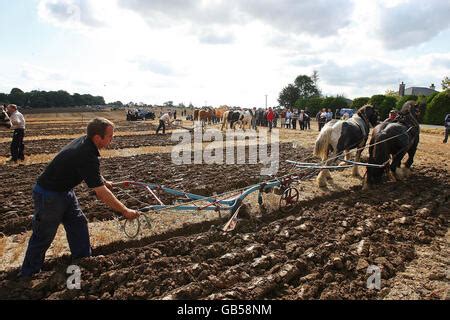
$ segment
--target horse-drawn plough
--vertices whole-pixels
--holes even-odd
[[[278,203],[278,208],[282,213],[287,213],[293,210],[300,200],[300,192],[296,186],[299,182],[314,178],[320,170],[341,170],[354,167],[355,165],[364,166],[381,166],[346,160],[338,158],[348,164],[342,165],[324,165],[320,163],[308,163],[304,162],[286,161],[297,169],[292,173],[265,181],[240,189],[213,196],[204,196],[186,192],[161,185],[130,181],[125,181],[114,184],[115,186],[125,188],[132,186],[145,189],[158,204],[147,205],[139,209],[141,213],[140,217],[134,220],[125,220],[121,227],[125,234],[130,238],[135,238],[139,233],[143,223],[147,228],[151,228],[151,223],[150,214],[155,214],[159,212],[171,210],[182,211],[214,211],[218,213],[221,218],[221,212],[228,212],[230,216],[230,220],[220,229],[226,232],[234,230],[238,220],[238,215],[244,204],[244,200],[253,193],[258,192],[257,198],[259,207],[263,211],[264,200],[263,195],[269,193],[273,193],[280,196]],[[161,195],[169,195],[177,197],[173,204],[165,204],[161,199]]]
[[[127,181],[117,184],[125,187],[130,185],[145,188],[159,204],[153,205],[148,205],[140,209],[142,213],[138,219],[125,221],[122,227],[127,236],[133,238],[139,234],[142,218],[149,228],[151,225],[149,213],[167,210],[200,211],[205,210],[217,211],[220,215],[222,211],[228,211],[231,217],[222,229],[224,231],[231,231],[236,227],[237,217],[245,199],[253,193],[258,192],[258,204],[263,210],[263,194],[272,192],[280,196],[279,203],[279,210],[283,212],[289,212],[295,208],[300,198],[300,193],[295,184],[314,177],[320,172],[319,176],[329,170],[340,170],[351,168],[356,170],[358,166],[364,166],[369,170],[376,169],[380,171],[387,168],[390,162],[390,154],[394,162],[390,167],[390,171],[395,171],[396,167],[400,162],[404,154],[411,146],[408,139],[402,139],[405,146],[379,159],[373,159],[373,163],[358,162],[361,152],[368,147],[373,148],[394,139],[409,137],[411,131],[416,127],[416,137],[419,133],[418,123],[415,117],[417,106],[414,101],[409,101],[403,106],[402,111],[405,117],[401,123],[384,122],[378,126],[397,126],[401,129],[382,139],[372,139],[370,145],[366,146],[369,130],[369,121],[372,125],[376,124],[376,113],[370,105],[363,106],[358,112],[361,117],[371,119],[366,121],[361,118],[367,128],[361,131],[364,135],[361,141],[348,146],[342,150],[335,150],[334,157],[328,158],[329,145],[325,144],[326,155],[322,155],[322,163],[297,162],[288,160],[287,162],[293,166],[293,171],[283,176],[274,178],[240,189],[213,196],[202,196],[166,187],[161,185]],[[343,156],[343,151],[353,149],[357,146],[357,161],[352,161]],[[158,195],[166,194],[178,197],[174,204],[164,204]],[[411,166],[418,140],[417,138],[414,145],[414,150],[409,155],[409,167]],[[342,161],[340,165],[329,165],[336,160]],[[354,125],[358,128],[362,125]],[[412,119],[410,124],[408,119]]]

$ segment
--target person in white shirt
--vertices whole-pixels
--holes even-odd
[[[9,160],[15,163],[19,160],[24,160],[24,145],[23,141],[25,132],[25,120],[23,115],[17,110],[17,106],[13,104],[7,105],[7,112],[9,116],[11,123],[11,129],[13,129],[13,137],[10,148],[11,152],[11,159]]]
[[[166,123],[167,124],[168,124],[174,121],[171,120],[171,112],[167,113],[164,113],[160,118],[159,125],[156,131],[156,134],[158,134],[161,128],[163,130],[163,134],[165,134]]]
[[[290,128],[291,126],[291,120],[292,114],[290,110],[289,109],[286,113],[286,117],[285,124],[286,128]]]

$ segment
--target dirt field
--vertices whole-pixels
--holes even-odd
[[[32,213],[31,190],[38,176],[58,150],[82,132],[87,120],[82,114],[72,114],[65,117],[27,117],[26,161],[20,165],[5,164],[8,154],[10,132],[0,129],[0,233],[0,299],[313,299],[449,299],[449,257],[450,251],[449,214],[449,166],[450,146],[442,144],[442,134],[435,130],[423,130],[412,177],[399,183],[388,182],[372,190],[361,191],[361,180],[352,177],[350,171],[332,173],[334,179],[327,189],[319,189],[312,180],[302,181],[296,185],[300,192],[300,202],[291,213],[282,213],[279,209],[279,195],[264,194],[265,210],[261,212],[254,195],[245,201],[249,218],[240,220],[234,232],[224,233],[217,228],[227,221],[227,213],[167,211],[151,215],[153,228],[144,230],[137,239],[129,240],[122,232],[115,214],[97,200],[85,186],[75,188],[82,207],[89,220],[94,256],[75,263],[81,268],[82,290],[66,289],[67,266],[72,264],[62,226],[48,253],[43,272],[27,281],[16,278],[30,235]],[[260,176],[261,165],[172,165],[170,153],[173,145],[169,135],[157,136],[153,134],[157,122],[125,122],[118,113],[105,116],[117,121],[117,135],[111,148],[102,153],[102,174],[112,181],[134,180],[161,184],[201,195],[213,195],[245,187],[268,179]],[[318,161],[310,156],[317,133],[315,123],[312,131],[280,130],[280,169],[277,176],[292,172],[293,168],[285,160]],[[127,206],[138,209],[144,203],[154,204],[145,191],[132,189],[127,191],[116,189],[115,193]],[[377,266],[381,271],[381,290],[367,288],[368,266]],[[172,197],[162,197],[163,202],[174,201]]]

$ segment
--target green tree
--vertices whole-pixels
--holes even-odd
[[[448,89],[445,91],[441,92],[437,95],[434,98],[431,102],[427,107],[425,117],[425,123],[429,124],[438,125],[442,125],[446,114],[450,113],[450,90]]]
[[[352,102],[352,108],[356,109],[357,110],[368,103],[370,99],[369,97],[357,97],[359,98],[355,98]]]
[[[0,104],[5,103],[3,104],[8,104],[9,102],[9,95],[4,93],[0,93]]]
[[[48,104],[45,91],[38,91],[34,90],[29,93],[30,106],[33,108],[44,108],[48,106]]]
[[[377,109],[379,109],[379,108],[383,102],[385,98],[385,96],[383,95],[374,95],[370,98],[369,103]]]
[[[395,91],[388,89],[387,91],[386,89],[385,96],[390,96],[394,97],[399,98],[399,95],[397,91]]]
[[[69,107],[74,105],[72,96],[67,92],[62,90],[60,90],[55,93],[55,105],[59,107]]]
[[[95,105],[105,105],[106,103],[103,97],[101,96],[97,96],[93,97],[94,99]]]
[[[338,96],[334,97],[330,96],[331,97],[326,97],[322,100],[321,107],[322,108],[331,109],[333,113],[335,113],[337,109],[348,108],[348,101],[342,96]]]
[[[408,95],[400,98],[397,102],[396,109],[400,111],[404,104],[404,103],[410,100],[417,101],[418,99],[419,98],[415,95]]]
[[[19,106],[24,106],[24,105],[26,101],[26,97],[24,93],[21,89],[17,88],[13,88],[10,93],[8,99],[10,103],[15,104]]]
[[[120,101],[116,101],[108,104],[114,106],[119,107],[123,107],[123,103]]]
[[[320,78],[317,70],[313,70],[313,75],[312,73],[311,78],[314,83],[314,84],[318,91],[318,95],[320,96],[321,95],[321,91],[318,85],[318,82]]]
[[[294,84],[295,86],[298,90],[299,98],[307,98],[319,96],[319,91],[311,77],[304,75],[300,75],[295,79]]]
[[[314,118],[319,111],[321,110],[321,106],[323,101],[323,98],[319,97],[315,97],[307,99],[307,103],[305,108],[304,110],[309,112],[310,116]]]
[[[431,103],[431,102],[434,98],[434,97],[438,96],[436,95],[440,93],[438,92],[433,92],[433,93],[429,95],[426,99],[426,101],[427,105]]]
[[[290,108],[294,107],[296,102],[300,97],[299,91],[297,87],[290,83],[287,87],[283,88],[283,89],[279,95],[278,101],[280,105],[286,108]]]
[[[447,76],[442,80],[441,85],[443,90],[446,90],[450,88],[450,80],[448,76]]]
[[[390,111],[396,108],[397,100],[398,99],[394,96],[385,96],[384,100],[378,108],[378,112],[380,117],[382,120],[387,118],[389,114]]]
[[[168,101],[163,103],[164,107],[174,107],[173,102],[174,101]]]

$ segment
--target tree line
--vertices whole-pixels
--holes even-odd
[[[356,98],[352,101],[342,96],[323,96],[317,84],[319,78],[316,70],[311,76],[304,75],[300,75],[290,84],[283,88],[279,95],[278,101],[281,107],[292,109],[297,109],[308,110],[312,117],[323,108],[330,109],[335,113],[337,109],[348,108],[358,109],[366,104],[371,104],[378,110],[381,120],[387,119],[390,110],[400,110],[403,105],[406,101],[413,100],[418,102],[420,106],[420,111],[419,120],[421,123],[442,125],[445,114],[450,113],[450,97],[449,80],[446,76],[442,82],[442,92],[436,92],[428,96],[418,96],[414,95],[400,96],[396,92],[388,90],[385,94],[379,94],[368,97],[360,97]]]
[[[30,92],[25,92],[18,88],[13,88],[9,94],[0,93],[0,103],[9,104],[15,104],[19,106],[35,108],[62,107],[69,107],[91,105],[105,105],[105,99],[101,96],[95,96],[88,94],[77,94],[79,93],[70,94],[64,90],[54,91],[42,91],[34,90]]]

